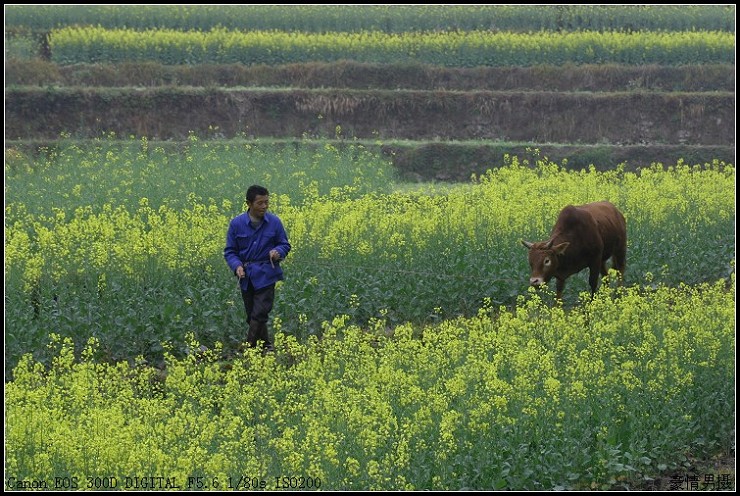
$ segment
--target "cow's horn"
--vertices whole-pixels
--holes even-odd
[[[521,242],[526,248],[531,249],[533,245],[533,243],[523,240],[521,240]]]

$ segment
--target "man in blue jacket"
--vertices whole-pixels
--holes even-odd
[[[227,232],[224,256],[227,264],[238,278],[249,327],[247,342],[250,347],[254,347],[258,341],[262,341],[264,351],[273,351],[273,345],[268,336],[267,325],[269,314],[273,306],[276,282],[284,278],[279,262],[286,257],[291,248],[285,229],[280,219],[274,214],[267,212],[269,205],[269,192],[264,186],[253,185],[248,188],[246,195],[248,210],[232,219]]]

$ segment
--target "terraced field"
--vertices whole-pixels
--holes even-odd
[[[6,488],[11,489],[324,489],[343,490],[576,489],[734,489],[735,343],[735,129],[734,6],[459,6],[396,7],[390,6],[6,6],[5,223]],[[520,239],[545,239],[562,206],[606,199],[627,216],[629,254],[623,287],[606,277],[592,299],[583,273],[570,279],[561,306],[550,291],[528,289],[529,270]],[[271,189],[271,208],[284,220],[292,245],[270,323],[278,352],[267,357],[243,348],[245,325],[239,295],[222,255],[227,220],[244,210],[244,189],[255,182]]]
[[[280,33],[240,34],[209,30],[214,20],[199,10],[166,14],[156,9],[134,13],[114,13],[129,25],[150,29],[155,21],[166,30],[187,19],[197,31],[147,36],[148,45],[139,45],[133,29],[115,35],[116,25],[101,14],[83,9],[78,16],[111,25],[93,31],[65,28],[67,12],[39,10],[35,16],[13,12],[27,26],[11,26],[18,59],[11,57],[6,65],[6,140],[25,151],[38,148],[35,140],[53,141],[63,136],[90,140],[113,133],[121,138],[146,136],[150,140],[183,141],[192,133],[203,138],[358,141],[368,146],[379,146],[407,180],[464,180],[502,162],[505,154],[523,157],[529,147],[560,163],[566,157],[570,168],[612,168],[621,163],[631,169],[657,162],[671,164],[682,158],[689,162],[734,161],[734,35],[722,9],[699,10],[693,17],[669,8],[623,13],[606,9],[555,9],[550,18],[577,28],[570,34],[548,27],[542,14],[494,7],[480,10],[477,18],[464,10],[393,12],[355,8],[340,16],[353,33],[375,28],[369,14],[386,16],[385,30],[357,44],[345,44],[341,35],[322,41],[318,33],[323,29],[337,29],[342,22],[331,12],[321,24],[316,10],[305,11],[312,23],[304,38],[280,38]],[[466,25],[474,37],[452,44],[439,34],[427,39],[417,32],[403,33],[412,18],[421,26],[432,21]],[[218,62],[218,54],[243,45],[238,54],[247,58],[252,46],[271,47],[270,60],[257,53],[238,64]],[[624,32],[625,28],[644,22],[648,13],[657,32]],[[707,28],[706,35],[685,37],[687,19]],[[261,12],[267,30],[283,16],[268,8]],[[485,35],[486,24],[512,26],[509,31]],[[588,25],[598,25],[611,31],[589,34]],[[467,61],[479,54],[484,65],[469,67]],[[191,62],[174,58],[178,53],[190,54]],[[388,51],[381,62],[369,55]],[[530,36],[526,30],[549,29]],[[234,18],[243,18],[246,13],[234,11]],[[74,64],[63,53],[75,54]]]

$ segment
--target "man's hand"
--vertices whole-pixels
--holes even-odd
[[[246,274],[245,273],[244,267],[241,265],[240,265],[236,268],[235,272],[236,276],[240,279],[245,277]]]
[[[281,258],[280,252],[275,249],[272,249],[269,253],[270,261],[273,268],[274,268],[274,261],[279,261]]]
[[[279,261],[281,258],[280,252],[278,250],[274,249],[269,252],[270,260],[273,261]]]

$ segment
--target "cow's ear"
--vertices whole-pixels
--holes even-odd
[[[527,249],[531,249],[533,245],[533,243],[523,240],[521,240],[521,242]]]
[[[566,250],[570,243],[568,242],[564,242],[560,244],[553,247],[553,251],[558,255],[562,255]]]

